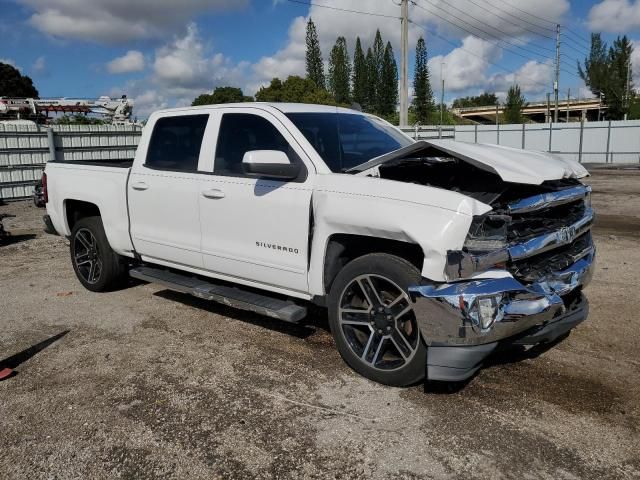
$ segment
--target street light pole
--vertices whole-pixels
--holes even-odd
[[[440,115],[440,125],[444,124],[443,123],[444,102],[445,90],[444,70],[445,62],[441,63],[441,94]]]
[[[555,106],[554,117],[554,122],[558,123],[559,107],[559,87],[560,65],[560,24],[556,24],[556,61],[555,70],[554,93]]]
[[[408,4],[409,0],[401,0],[401,55],[400,88],[400,103],[399,120],[400,126],[408,126],[408,25],[409,21],[408,14]]]

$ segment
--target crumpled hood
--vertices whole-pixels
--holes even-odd
[[[430,140],[425,142],[477,167],[497,174],[506,182],[538,185],[545,181],[566,178],[581,178],[589,175],[588,171],[576,161],[564,159],[558,156],[545,152],[524,150],[490,144],[475,144],[450,140]]]
[[[581,178],[589,175],[588,171],[576,161],[564,159],[558,156],[545,152],[524,150],[490,144],[476,144],[450,140],[419,141],[400,149],[373,159],[351,170],[361,175],[367,175],[370,170],[383,164],[412,154],[430,146],[438,149],[445,153],[486,171],[497,174],[504,182],[538,185],[546,181],[567,178]]]

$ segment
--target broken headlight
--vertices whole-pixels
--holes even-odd
[[[484,252],[497,250],[507,246],[507,229],[512,217],[504,215],[483,215],[474,217],[465,241],[464,247],[467,251],[474,252]]]

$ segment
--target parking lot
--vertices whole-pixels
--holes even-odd
[[[15,237],[0,249],[0,356],[17,374],[0,383],[0,477],[5,478],[411,478],[532,478],[565,479],[640,478],[640,273],[640,169],[596,170],[588,182],[593,185],[598,257],[594,279],[587,292],[591,305],[591,317],[554,348],[502,353],[465,386],[428,385],[401,389],[385,387],[359,377],[343,363],[334,347],[323,311],[314,311],[304,325],[291,325],[169,291],[160,286],[135,283],[118,292],[99,294],[84,290],[73,276],[66,239],[42,234],[40,209],[25,201],[0,206],[0,211],[18,215],[3,222]]]

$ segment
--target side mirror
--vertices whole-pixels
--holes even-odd
[[[244,154],[242,163],[244,172],[248,175],[257,177],[290,180],[297,178],[300,172],[300,165],[292,164],[284,152],[276,150],[255,150],[248,151]]]

